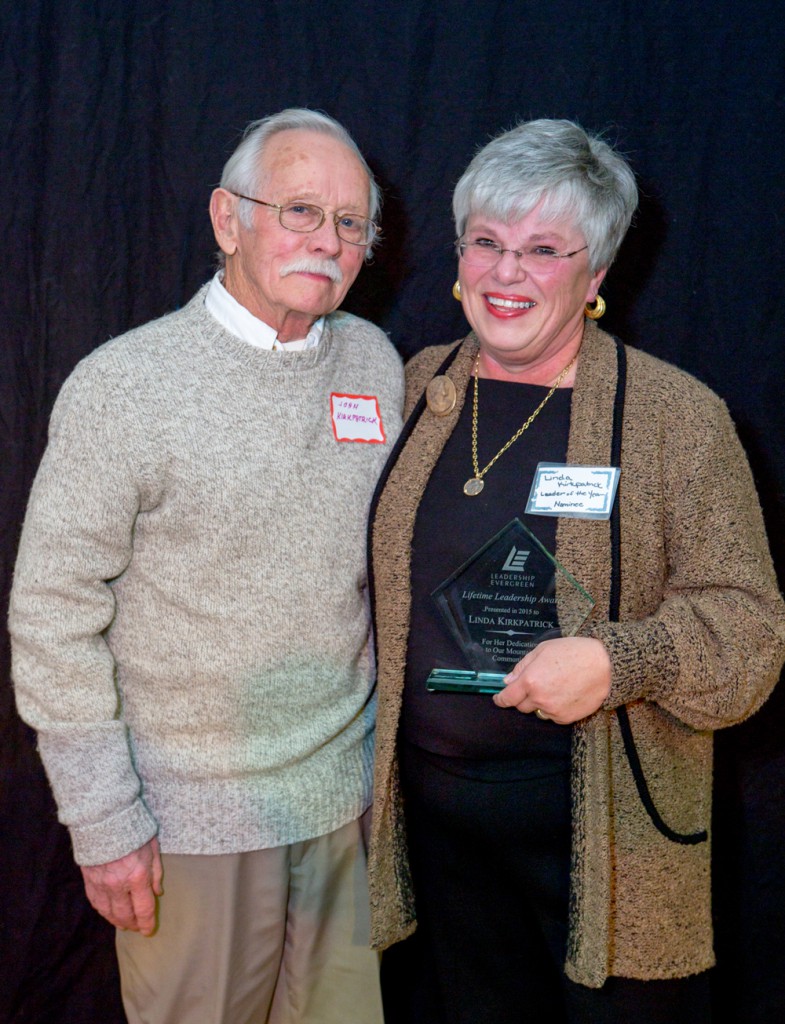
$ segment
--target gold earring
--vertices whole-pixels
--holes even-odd
[[[587,303],[585,307],[585,315],[590,319],[596,321],[602,317],[606,310],[606,304],[604,299],[598,294],[595,299],[593,304]]]
[[[452,294],[455,299],[460,302],[462,298],[460,282],[461,281],[457,280],[453,286],[452,290]]]

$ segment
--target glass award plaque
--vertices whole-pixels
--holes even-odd
[[[577,634],[591,612],[595,602],[583,588],[517,517],[493,537],[431,594],[453,637],[465,654],[467,668],[434,668],[427,679],[427,689],[432,692],[475,693],[494,693],[503,689],[503,678],[527,653],[543,640]]]

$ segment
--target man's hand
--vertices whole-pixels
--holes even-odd
[[[611,663],[604,645],[594,638],[576,637],[543,641],[521,660],[505,679],[505,688],[492,698],[499,707],[516,707],[520,712],[530,713],[540,711],[540,717],[546,717],[560,724],[570,724],[585,718],[599,709],[609,693],[611,681]]]
[[[162,896],[162,865],[157,838],[153,837],[145,846],[117,860],[101,865],[81,867],[87,896],[92,906],[111,923],[119,929],[137,931],[149,937],[156,929],[156,898]]]

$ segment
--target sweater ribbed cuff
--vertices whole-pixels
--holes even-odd
[[[157,832],[157,825],[141,800],[136,800],[133,804],[120,812],[102,821],[86,825],[74,826],[70,828],[75,860],[79,865],[90,865],[105,864],[122,857],[144,846]]]
[[[667,691],[670,682],[678,677],[678,659],[672,639],[665,625],[651,620],[638,622],[612,623],[596,623],[586,630],[585,634],[601,641],[608,651],[612,668],[611,690],[603,705],[608,710],[637,699],[650,699]]]

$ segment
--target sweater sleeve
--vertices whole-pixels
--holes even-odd
[[[741,721],[759,708],[776,683],[785,655],[785,610],[776,583],[761,512],[748,462],[723,401],[704,390],[698,429],[685,430],[675,415],[660,422],[661,471],[664,481],[664,511],[665,579],[661,604],[654,614],[635,621],[593,624],[589,633],[604,642],[612,661],[612,689],[605,706],[611,708],[637,698],[652,700],[695,729],[716,729]]]
[[[95,368],[81,366],[65,384],[52,415],[49,442],[32,490],[22,534],[10,605],[14,685],[20,716],[38,732],[39,748],[58,806],[60,820],[69,827],[78,864],[106,863],[144,845],[156,832],[156,824],[141,800],[139,780],[133,766],[115,678],[115,664],[103,635],[114,617],[115,606],[111,582],[122,574],[131,559],[134,524],[140,507],[140,491],[135,472],[136,455],[132,434]]]

